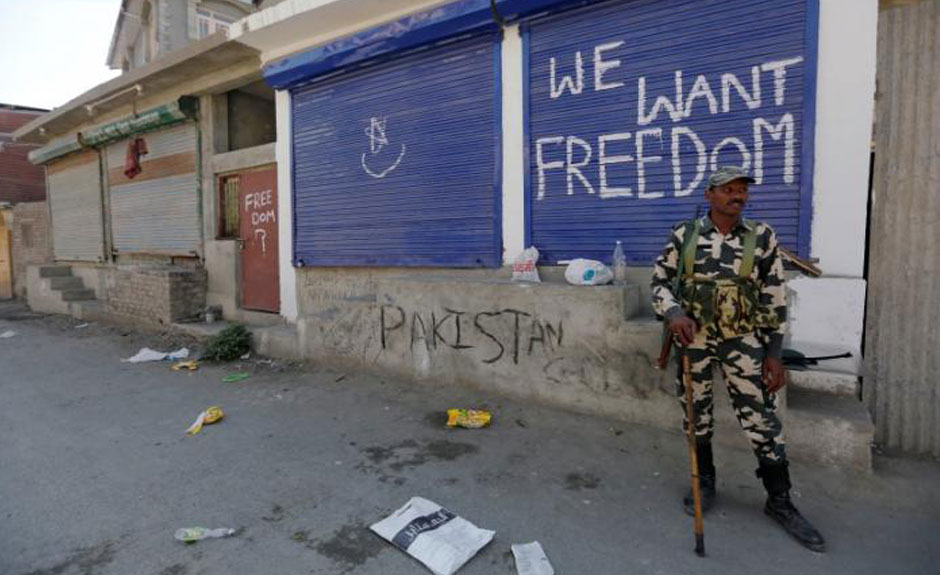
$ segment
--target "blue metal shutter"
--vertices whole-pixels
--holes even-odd
[[[294,238],[294,265],[360,265],[477,267],[499,265],[501,242],[499,175],[499,57],[497,40],[492,33],[421,50],[292,90]]]
[[[601,3],[531,21],[526,35],[528,79],[527,123],[529,148],[527,236],[549,262],[584,256],[609,262],[616,240],[622,240],[630,263],[649,264],[664,246],[671,226],[704,208],[705,181],[714,161],[719,165],[748,163],[760,182],[752,186],[746,216],[774,225],[783,244],[805,255],[809,251],[815,87],[816,1],[812,0],[639,0]],[[650,113],[660,96],[672,104],[674,114],[664,104],[655,117]],[[581,81],[576,65],[581,59]]]

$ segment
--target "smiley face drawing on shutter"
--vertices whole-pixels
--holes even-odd
[[[371,117],[367,128],[365,128],[365,133],[370,142],[369,152],[363,152],[361,159],[362,168],[369,176],[379,179],[383,178],[398,168],[406,153],[406,145],[402,142],[398,155],[389,166],[381,170],[375,170],[369,165],[371,160],[377,163],[383,159],[387,160],[391,156],[382,153],[385,147],[390,145],[386,130],[387,118]]]

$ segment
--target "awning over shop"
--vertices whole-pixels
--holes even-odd
[[[198,110],[198,98],[184,96],[175,101],[168,104],[147,110],[139,114],[122,118],[116,121],[94,127],[80,133],[79,137],[82,144],[89,147],[95,147],[104,145],[141,133],[173,125],[195,116]]]
[[[264,67],[263,72],[266,81],[276,89],[286,89],[338,69],[380,56],[434,43],[441,40],[488,27],[496,28],[499,23],[516,20],[557,9],[592,3],[599,0],[458,0],[356,33],[273,62]]]
[[[198,98],[185,96],[168,104],[150,109],[136,115],[127,116],[116,121],[99,125],[84,131],[54,140],[48,144],[29,153],[29,161],[34,164],[43,164],[85,148],[98,147],[138,134],[173,125],[194,117],[198,110]]]
[[[383,55],[433,43],[444,38],[489,26],[495,29],[496,25],[489,0],[461,0],[396,20],[274,62],[264,68],[263,73],[266,81],[274,88],[281,89],[293,86],[334,70]]]
[[[59,158],[80,150],[84,147],[80,144],[77,133],[53,140],[48,144],[40,148],[35,149],[29,152],[28,159],[32,164],[37,165],[45,164],[54,159]]]

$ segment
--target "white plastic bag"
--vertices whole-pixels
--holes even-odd
[[[565,277],[568,283],[575,285],[601,285],[609,283],[613,280],[613,274],[611,270],[600,261],[579,258],[571,261],[568,265],[565,272]]]
[[[452,575],[481,549],[491,541],[496,532],[478,528],[473,524],[431,501],[420,497],[414,497],[401,508],[385,519],[370,526],[371,530],[403,551],[419,561],[437,575]]]
[[[514,260],[512,281],[536,282],[540,282],[540,277],[536,265],[539,258],[539,251],[533,246],[522,251]]]
[[[136,355],[126,359],[122,359],[122,362],[137,363],[157,361],[161,361],[166,359],[176,361],[187,358],[190,352],[185,347],[175,351],[167,353],[162,352],[145,347],[140,349]]]

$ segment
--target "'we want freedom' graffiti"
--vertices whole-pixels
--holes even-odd
[[[723,70],[703,73],[677,68],[668,74],[630,76],[631,63],[617,54],[625,45],[624,40],[595,45],[592,51],[577,51],[536,61],[533,80],[548,83],[533,90],[532,112],[543,116],[538,128],[541,132],[555,108],[565,114],[579,113],[592,128],[604,121],[610,131],[591,136],[567,133],[533,134],[536,201],[557,194],[597,194],[601,199],[622,198],[647,199],[690,196],[703,181],[708,171],[730,161],[748,169],[759,183],[772,176],[775,183],[794,184],[798,159],[798,129],[796,117],[802,104],[802,95],[794,92],[792,78],[803,70],[803,56],[733,64],[738,73]],[[654,186],[648,179],[652,169],[660,173]],[[599,97],[610,94],[611,103]],[[748,115],[743,125],[741,111]],[[775,157],[768,159],[771,146]]]

